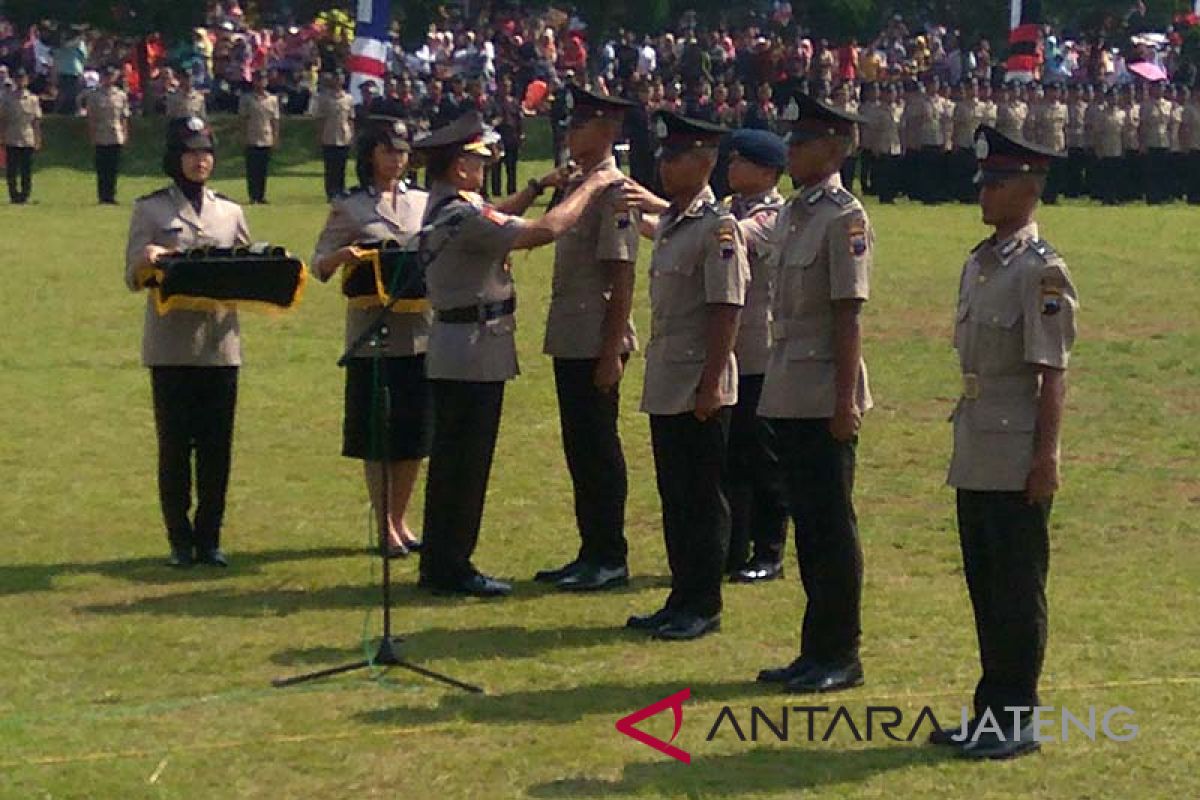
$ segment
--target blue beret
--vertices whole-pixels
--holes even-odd
[[[747,160],[761,166],[779,169],[786,169],[788,160],[788,149],[782,138],[775,134],[765,130],[751,129],[741,129],[734,132],[729,140],[731,150]]]

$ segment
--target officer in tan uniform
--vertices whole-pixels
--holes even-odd
[[[324,165],[324,186],[327,199],[331,200],[345,189],[345,172],[350,147],[354,134],[354,104],[352,95],[345,90],[345,74],[340,70],[325,75],[325,90],[317,95],[314,105],[314,116],[317,121],[318,133]]]
[[[780,212],[770,246],[775,267],[772,285],[772,344],[758,414],[772,421],[777,437],[789,508],[796,530],[796,548],[802,581],[807,597],[798,658],[785,667],[761,671],[759,681],[784,683],[793,692],[828,692],[860,685],[864,675],[859,657],[862,557],[853,502],[856,450],[861,417],[871,406],[861,342],[860,308],[867,301],[875,237],[862,203],[841,187],[836,170],[837,159],[856,120],[806,98],[790,136],[789,171],[800,187]]]
[[[17,68],[13,74],[15,84],[12,91],[0,94],[0,141],[5,146],[6,162],[6,177],[10,200],[14,205],[28,202],[32,188],[32,155],[41,149],[42,141],[41,126],[42,112],[38,97],[28,90],[29,78],[23,68]]]
[[[422,545],[407,523],[406,513],[423,459],[429,456],[433,423],[432,394],[424,371],[431,313],[425,310],[406,312],[389,311],[384,317],[385,329],[377,348],[361,347],[352,354],[346,366],[342,456],[362,460],[368,494],[377,516],[378,530],[385,533],[384,550],[389,557],[405,556]],[[362,252],[355,246],[391,240],[414,249],[429,195],[404,184],[411,148],[403,122],[382,118],[369,121],[356,140],[357,188],[334,198],[312,260],[312,271],[320,281],[328,281],[340,267],[356,261]],[[357,343],[378,317],[379,309],[348,304],[345,321],[345,342],[347,350]],[[372,429],[376,407],[373,397],[387,386],[387,437],[375,438]],[[388,461],[388,486],[384,484],[383,462]]]
[[[1032,709],[1039,705],[1037,686],[1045,650],[1047,623],[1046,586],[1049,550],[1048,525],[1052,501],[1059,484],[1059,438],[1066,388],[1066,372],[1076,330],[1077,297],[1065,262],[1040,236],[1034,216],[1052,160],[1061,157],[1050,150],[1011,139],[988,127],[979,133],[980,199],[984,222],[996,232],[975,248],[963,271],[959,289],[955,343],[961,364],[963,393],[953,414],[954,448],[947,482],[957,490],[958,523],[966,582],[974,611],[983,672],[974,694],[974,718],[965,730],[938,731],[930,742],[957,747],[971,758],[1011,758],[1037,749]],[[1017,723],[1010,708],[1020,706],[1028,710]]]
[[[1127,112],[1117,101],[1115,90],[1108,88],[1093,117],[1092,142],[1091,149],[1095,157],[1092,182],[1096,197],[1105,205],[1117,206],[1122,198],[1122,184],[1125,173],[1124,146]]]
[[[115,84],[120,71],[115,67],[109,66],[104,69],[99,87],[87,96],[86,104],[87,122],[90,140],[95,149],[95,167],[97,174],[98,199],[101,204],[115,205],[117,184],[122,149],[129,136],[129,119],[131,113],[128,95]]]
[[[217,311],[174,310],[160,316],[151,297],[147,297],[141,359],[151,372],[158,443],[158,490],[171,551],[170,565],[185,568],[197,561],[218,566],[229,564],[219,545],[230,467],[241,346],[238,316],[235,310]],[[203,246],[231,247],[252,242],[243,212],[239,205],[206,187],[213,166],[214,138],[202,119],[192,117],[168,123],[165,168],[173,184],[137,200],[133,210],[127,246],[125,280],[131,290],[147,289],[147,276],[161,255]],[[193,452],[197,503],[194,519],[190,519]]]
[[[1084,196],[1088,180],[1088,121],[1089,103],[1083,87],[1076,82],[1068,85],[1066,106],[1068,114],[1065,134],[1068,157],[1063,180],[1063,193],[1070,198],[1078,198]]]
[[[977,190],[973,183],[975,169],[974,146],[974,135],[979,126],[984,123],[987,113],[986,105],[978,98],[978,81],[973,78],[966,78],[961,87],[962,97],[955,106],[952,124],[952,167],[951,171],[954,189],[954,198],[963,203],[974,203],[977,195]]]
[[[165,106],[165,115],[168,121],[175,119],[187,117],[197,117],[207,121],[206,98],[204,93],[194,88],[192,84],[191,72],[187,69],[181,69],[179,73],[178,84],[174,90],[168,92],[164,100]]]
[[[831,106],[851,115],[858,115],[859,109],[859,102],[856,98],[853,84],[849,82],[841,82],[835,88],[830,102]],[[843,184],[848,187],[852,187],[857,166],[859,152],[863,145],[862,140],[862,132],[856,128],[853,143],[853,148],[841,170]]]
[[[1001,97],[997,105],[996,128],[1007,136],[1021,138],[1030,112],[1029,107],[1018,95],[1017,87],[1013,83],[1008,83],[1001,89]]]
[[[524,221],[521,216],[545,189],[560,182],[565,174],[558,171],[532,181],[522,192],[492,206],[479,197],[486,167],[494,161],[497,139],[487,141],[480,116],[471,111],[455,122],[415,141],[414,149],[424,155],[432,185],[419,246],[433,315],[425,367],[434,395],[435,425],[425,496],[424,543],[421,553],[420,586],[437,594],[493,596],[508,595],[512,586],[479,573],[470,560],[478,539],[506,383],[518,373],[514,335],[516,302],[509,252],[547,245],[576,225],[598,192],[613,180],[608,171],[594,171],[568,198],[538,221]]]
[[[863,195],[878,196],[875,175],[875,163],[879,149],[878,142],[884,105],[884,95],[881,84],[874,82],[862,84],[861,93],[863,101],[858,113],[865,120],[859,130],[860,162],[860,181]]]
[[[903,145],[902,121],[904,108],[897,85],[891,82],[882,88],[882,100],[878,107],[868,108],[863,128],[870,131],[870,139],[873,152],[873,184],[880,202],[884,204],[892,204],[903,189],[902,159]]]
[[[1060,84],[1052,83],[1045,87],[1043,99],[1032,113],[1029,120],[1035,134],[1031,142],[1055,153],[1066,154],[1066,131],[1069,115],[1068,107],[1061,100],[1062,90]],[[1062,187],[1065,162],[1056,159],[1046,180],[1046,193],[1042,201],[1050,206],[1056,204]]]
[[[563,567],[539,572],[534,579],[568,591],[595,591],[628,583],[627,552],[624,524],[627,490],[626,463],[618,428],[620,383],[627,360],[637,344],[631,318],[638,241],[639,213],[622,210],[622,176],[612,154],[629,102],[592,93],[573,85],[567,87],[568,123],[566,142],[580,171],[563,190],[567,197],[593,173],[605,174],[612,185],[596,199],[578,224],[556,241],[552,287],[543,351],[552,357],[564,453],[573,486],[575,518],[581,541],[577,556]]]
[[[1200,91],[1190,91],[1185,101],[1180,136],[1181,144],[1186,160],[1186,198],[1189,204],[1200,205]]]
[[[259,70],[254,73],[252,91],[241,95],[238,112],[244,123],[246,171],[248,195],[250,204],[265,204],[267,179],[272,150],[279,143],[281,114],[278,97],[267,91],[267,77],[265,71]]]
[[[641,409],[650,415],[651,437],[672,586],[664,607],[650,614],[631,616],[626,626],[665,640],[693,640],[720,629],[721,590],[729,542],[730,512],[723,485],[732,408],[737,402],[737,369],[734,346],[749,275],[745,243],[736,219],[717,202],[709,186],[720,140],[728,129],[662,110],[655,123],[661,149],[658,169],[670,207],[657,221],[650,270],[651,328]]]
[[[1170,128],[1173,116],[1172,103],[1164,97],[1165,82],[1158,81],[1150,84],[1148,98],[1141,104],[1138,130],[1143,160],[1143,186],[1147,204],[1154,205],[1166,203],[1170,198]]]

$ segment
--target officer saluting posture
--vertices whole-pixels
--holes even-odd
[[[965,755],[977,758],[1009,758],[1037,749],[1031,709],[1039,705],[1037,685],[1046,643],[1047,609],[1045,591],[1048,566],[1048,523],[1052,500],[1059,483],[1059,437],[1066,387],[1066,369],[1075,334],[1076,294],[1063,259],[1040,237],[1034,215],[1052,164],[1060,155],[984,127],[978,134],[980,201],[984,220],[996,233],[976,247],[965,266],[960,284],[955,339],[963,374],[963,394],[953,415],[955,442],[948,483],[957,490],[958,521],[965,575],[975,615],[983,672],[974,694],[974,715],[968,729],[934,733],[931,743],[960,746]],[[1029,709],[1015,738],[1013,712],[1005,710],[1018,705]]]
[[[572,85],[567,87],[570,110],[566,140],[572,156],[583,172],[565,187],[567,197],[593,173],[604,174],[613,185],[597,197],[580,222],[556,242],[552,293],[543,351],[552,357],[565,456],[573,483],[575,515],[582,543],[576,558],[562,568],[537,573],[535,580],[554,583],[558,588],[571,591],[603,589],[628,583],[624,518],[627,490],[626,465],[618,429],[620,382],[628,356],[637,346],[630,317],[638,246],[638,214],[620,210],[622,176],[613,157],[613,145],[621,131],[624,114],[631,102],[597,95]]]
[[[9,196],[12,204],[22,204],[28,202],[32,188],[32,156],[42,145],[41,125],[42,113],[39,98],[28,90],[29,78],[24,69],[19,67],[13,73],[16,83],[11,93],[0,90],[0,138],[6,149],[6,173]]]
[[[88,95],[86,100],[87,122],[90,140],[94,146],[98,199],[101,204],[116,205],[116,191],[122,149],[129,136],[129,119],[131,112],[128,97],[124,91],[115,85],[119,70],[114,66],[108,66],[103,71],[99,88]]]
[[[663,188],[672,205],[657,223],[650,275],[651,323],[642,407],[650,416],[652,443],[668,558],[672,574],[672,589],[662,610],[628,619],[627,627],[648,631],[659,639],[690,640],[720,628],[722,582],[729,537],[730,513],[722,485],[732,408],[737,402],[737,367],[733,349],[749,276],[744,239],[735,219],[717,203],[708,183],[717,160],[718,143],[728,129],[661,111],[656,126],[662,148],[659,165]]]
[[[168,120],[195,116],[207,121],[206,102],[205,94],[193,87],[190,69],[182,68],[179,72],[179,83],[175,89],[167,93],[164,101],[165,105],[165,115]]]
[[[545,189],[562,181],[563,173],[555,171],[493,207],[476,194],[483,186],[485,168],[496,156],[477,113],[471,112],[413,144],[415,150],[424,154],[432,186],[418,253],[425,265],[428,294],[434,313],[425,366],[432,386],[435,412],[434,436],[427,480],[420,586],[436,593],[493,596],[509,594],[511,586],[481,574],[470,561],[478,538],[506,383],[518,373],[514,334],[516,301],[508,256],[513,249],[530,249],[548,244],[575,226],[598,192],[612,180],[608,172],[596,171],[558,207],[533,223],[519,217]]]
[[[873,233],[861,202],[842,188],[837,170],[858,119],[803,96],[799,115],[789,136],[789,172],[800,188],[780,213],[770,247],[774,258],[772,346],[758,414],[771,420],[776,430],[789,507],[796,529],[796,546],[802,582],[807,595],[799,657],[786,667],[761,671],[759,681],[785,683],[790,692],[825,692],[861,685],[864,676],[859,657],[862,558],[852,497],[860,416],[872,406],[861,351],[860,309],[869,296],[869,279],[873,256]]]
[[[237,311],[174,310],[159,316],[152,297],[147,299],[142,350],[143,362],[151,371],[158,443],[158,488],[171,551],[170,565],[187,568],[196,561],[226,567],[227,562],[219,544],[229,475],[241,345]],[[241,206],[205,187],[213,168],[214,137],[202,119],[193,117],[174,120],[168,124],[165,169],[174,184],[137,200],[133,210],[126,254],[126,283],[131,290],[145,289],[144,276],[163,254],[203,246],[230,247],[250,244],[251,239]],[[190,520],[193,450],[195,454],[197,505],[194,521]]]

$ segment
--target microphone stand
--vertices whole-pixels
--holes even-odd
[[[382,635],[374,658],[339,665],[292,677],[273,679],[272,686],[281,688],[339,674],[368,668],[373,665],[403,668],[432,680],[472,693],[483,694],[484,690],[480,687],[422,667],[400,658],[399,647],[404,638],[393,636],[391,626],[391,585],[390,562],[387,551],[390,487],[390,460],[388,449],[391,405],[390,388],[382,378],[383,355],[388,335],[387,316],[400,298],[401,292],[395,292],[364,331],[338,360],[338,367],[346,367],[349,361],[368,349],[374,364],[374,412],[382,423],[375,426],[375,453],[382,453],[382,496],[380,513],[383,523],[380,527],[378,540],[382,565]]]

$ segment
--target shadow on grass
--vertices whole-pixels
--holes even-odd
[[[233,566],[225,570],[199,565],[188,570],[173,569],[165,565],[166,555],[93,562],[68,562],[52,564],[0,564],[0,596],[39,591],[53,591],[55,579],[69,575],[94,574],[149,585],[166,585],[205,581],[225,577],[233,578],[256,573],[265,565],[284,562],[347,557],[366,554],[366,548],[344,547],[318,547],[309,549],[276,549],[250,552],[234,551],[230,556]]]
[[[703,797],[736,796],[753,793],[780,794],[793,797],[825,787],[859,783],[884,773],[937,763],[953,757],[943,749],[912,746],[871,747],[860,749],[808,749],[807,743],[796,743],[784,747],[751,749],[742,753],[695,758],[689,766],[665,758],[660,762],[631,764],[626,767],[620,779],[562,779],[527,787],[527,795],[536,798],[564,798],[640,795]]]

